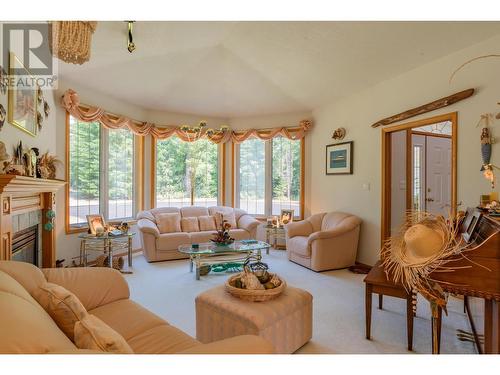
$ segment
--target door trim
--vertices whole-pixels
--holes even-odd
[[[391,133],[398,131],[410,129],[439,122],[448,121],[452,122],[452,159],[451,163],[452,167],[451,178],[451,211],[452,215],[456,215],[457,197],[457,145],[458,137],[457,132],[458,116],[457,112],[449,113],[407,123],[388,127],[381,129],[382,142],[381,153],[382,151],[381,180],[381,239],[380,243],[382,248],[385,241],[390,235],[391,220],[390,216],[391,210]]]

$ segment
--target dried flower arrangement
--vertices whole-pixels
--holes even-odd
[[[229,233],[231,226],[227,220],[223,220],[221,214],[220,216],[221,220],[220,221],[220,228],[214,233],[214,237],[211,241],[219,245],[229,245],[233,243],[235,239],[231,237]]]

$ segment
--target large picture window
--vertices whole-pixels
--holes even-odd
[[[205,139],[201,139],[194,142],[185,142],[174,136],[167,139],[156,141],[155,164],[156,168],[155,175],[155,207],[179,207],[195,205],[202,206],[214,206],[218,204],[219,179],[218,170],[219,164],[218,145]]]
[[[68,124],[68,195],[67,199],[68,211],[67,223],[69,228],[86,227],[87,223],[86,215],[93,214],[101,214],[108,220],[117,220],[130,219],[135,216],[134,162],[135,146],[134,135],[126,129],[110,130],[104,128],[97,122],[83,122],[69,115]]]
[[[235,146],[235,206],[241,208],[254,215],[261,216],[279,215],[282,209],[293,209],[295,217],[302,217],[301,195],[302,183],[302,152],[303,142],[299,140],[291,140],[280,136],[266,142],[253,137]]]

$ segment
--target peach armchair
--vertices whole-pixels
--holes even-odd
[[[330,213],[322,213],[316,214],[302,221],[289,223],[285,226],[287,255],[289,260],[316,271],[322,271],[349,267],[355,263],[361,222],[361,219],[353,215],[340,212],[334,212]]]

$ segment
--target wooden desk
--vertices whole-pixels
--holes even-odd
[[[500,354],[500,221],[486,215],[482,215],[472,244],[479,246],[474,250],[466,252],[466,255],[472,262],[457,256],[447,266],[458,268],[451,272],[436,272],[431,274],[431,278],[440,284],[444,291],[464,296],[467,313],[479,353]],[[471,307],[473,301],[481,310],[475,314],[471,314]],[[481,322],[474,322],[474,316],[482,315]],[[484,345],[479,338],[479,334],[484,334]],[[438,346],[437,351],[439,354],[439,334],[437,338]],[[437,322],[439,328],[441,324],[441,318]]]
[[[379,309],[382,309],[383,305],[383,295],[405,299],[407,307],[407,330],[408,350],[412,351],[413,333],[413,320],[414,316],[413,307],[413,295],[407,292],[401,284],[397,284],[387,279],[385,272],[381,266],[380,261],[378,261],[372,268],[364,279],[366,295],[365,296],[366,320],[366,338],[369,340],[371,336],[371,322],[372,300],[372,294],[375,293],[379,295]]]

